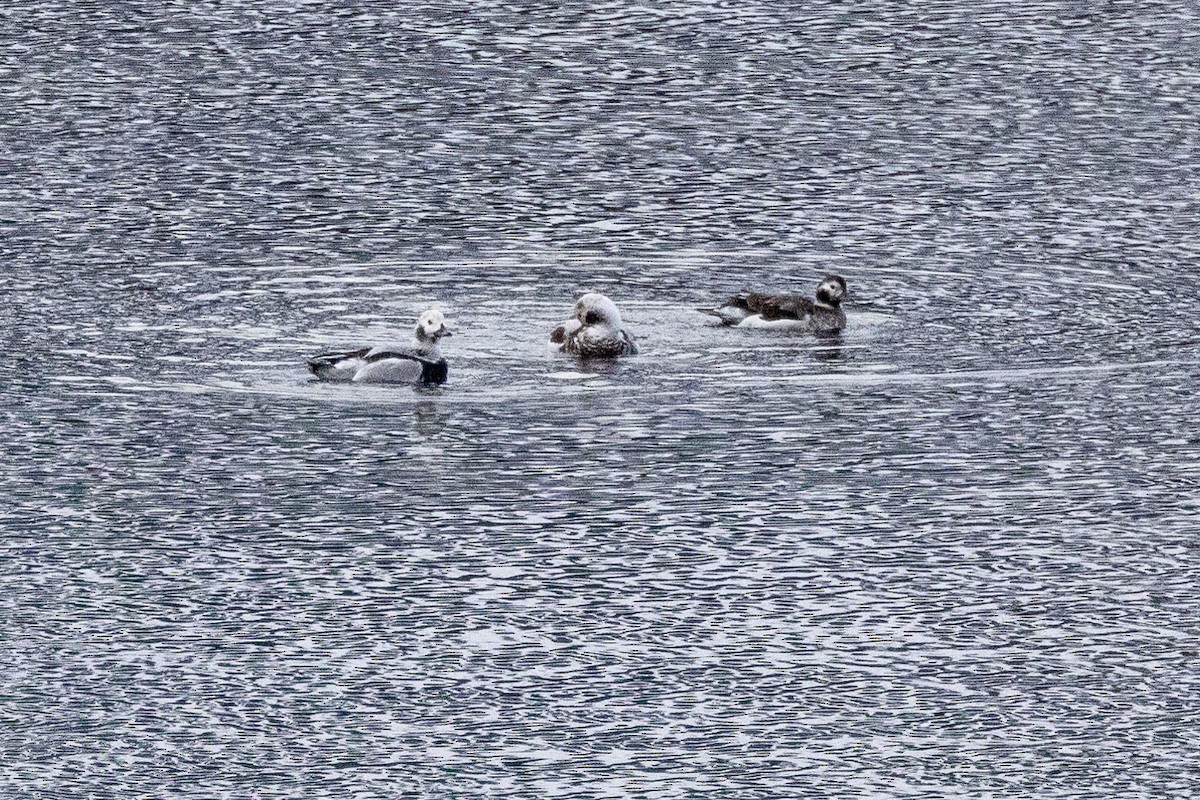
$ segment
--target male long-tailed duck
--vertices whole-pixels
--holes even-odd
[[[588,293],[580,297],[576,304],[575,317],[566,321],[551,333],[550,344],[554,349],[586,358],[611,358],[637,354],[638,349],[631,334],[623,328],[621,316],[615,304],[606,296],[596,293]]]
[[[370,383],[444,384],[447,379],[448,373],[447,361],[440,354],[438,343],[441,338],[452,334],[441,311],[430,309],[421,314],[415,329],[416,347],[370,347],[349,351],[323,354],[308,360],[308,368],[320,381]]]
[[[824,277],[817,288],[815,299],[794,295],[777,295],[756,293],[742,294],[731,298],[718,308],[697,310],[719,318],[724,325],[751,328],[767,328],[816,333],[834,333],[842,330],[846,324],[846,316],[840,305],[846,294],[846,281],[840,276],[831,274]]]

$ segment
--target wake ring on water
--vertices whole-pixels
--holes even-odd
[[[757,373],[744,383],[774,383],[800,385],[881,385],[914,383],[967,384],[981,382],[1004,383],[1046,378],[1078,376],[1082,378],[1097,375],[1131,372],[1168,367],[1185,367],[1200,368],[1200,361],[1181,361],[1159,360],[1098,365],[1020,368],[1013,369],[1005,368],[921,373],[907,372],[869,372],[786,375]]]

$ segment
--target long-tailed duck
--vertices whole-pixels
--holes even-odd
[[[623,328],[621,316],[615,304],[606,296],[596,293],[587,293],[576,302],[575,317],[566,321],[551,333],[550,344],[557,350],[587,358],[611,358],[637,354],[638,349],[631,334]]]
[[[834,333],[842,330],[846,324],[846,316],[840,305],[846,294],[846,282],[841,276],[831,274],[824,277],[817,288],[815,299],[794,295],[777,295],[754,293],[744,294],[733,297],[717,308],[697,310],[719,318],[724,325],[751,328],[767,328],[817,333]]]
[[[415,329],[416,347],[371,347],[348,351],[323,354],[308,360],[308,368],[320,381],[337,382],[380,383],[441,384],[446,382],[448,374],[447,362],[440,354],[438,343],[442,337],[452,335],[441,311],[430,309],[421,314]]]

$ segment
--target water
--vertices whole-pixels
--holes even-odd
[[[1193,3],[852,5],[654,4],[408,6],[364,3],[21,4],[0,11],[0,170],[3,463],[0,485],[0,794],[16,797],[1188,797],[1198,784],[1200,436],[1196,431],[1200,288],[1197,9]],[[442,390],[312,384],[302,360],[325,348],[407,336],[419,311],[438,304],[458,330],[445,344],[452,378]],[[840,340],[716,329],[694,309],[742,288],[810,290],[830,270],[850,281],[849,328]],[[613,365],[582,364],[547,352],[544,338],[584,289],[615,297],[644,354]]]

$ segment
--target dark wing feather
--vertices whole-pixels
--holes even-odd
[[[448,364],[444,358],[435,358],[424,355],[414,350],[388,350],[372,353],[364,359],[369,364],[389,359],[404,359],[414,361],[422,365],[421,382],[427,384],[442,384],[446,382],[448,375]]]
[[[803,319],[812,315],[816,307],[815,303],[810,299],[802,296],[792,295],[764,295],[759,302],[759,312],[765,320],[771,321],[785,319]]]
[[[368,363],[374,363],[386,359],[391,359],[395,358],[412,360],[425,364],[434,364],[444,360],[423,355],[415,350],[383,350],[385,351],[372,352],[368,355],[364,354],[364,360]]]
[[[365,357],[371,348],[363,348],[358,350],[329,353],[322,354],[309,359],[307,363],[309,370],[315,374],[323,367],[330,367],[335,365],[339,362],[349,359]]]

